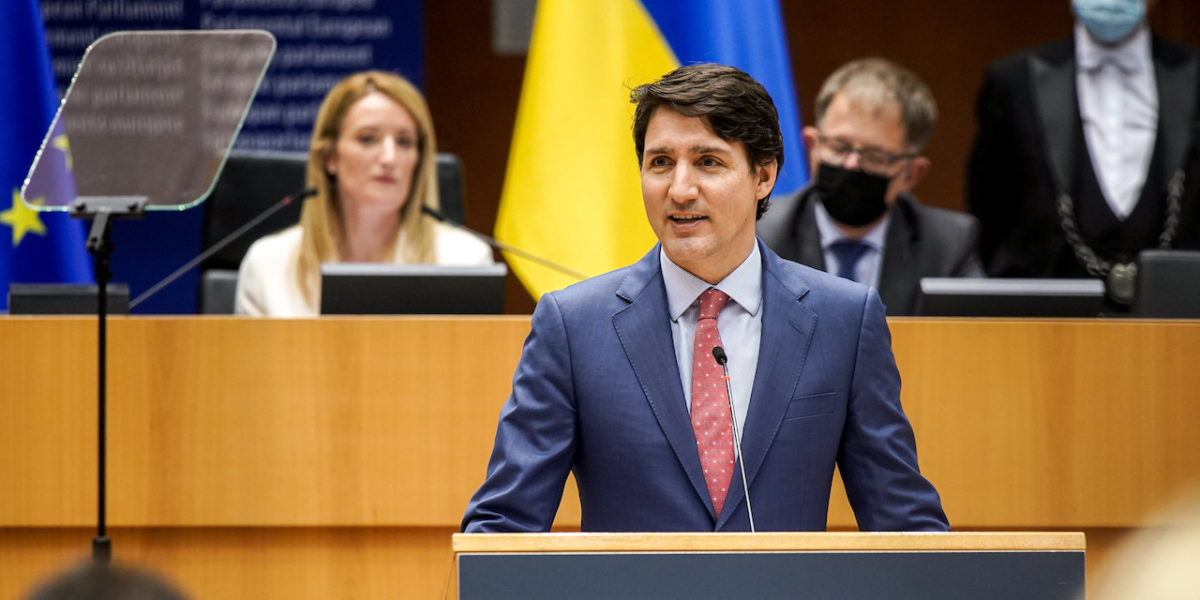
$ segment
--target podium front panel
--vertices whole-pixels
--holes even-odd
[[[596,553],[463,553],[459,555],[459,600],[640,599],[688,598],[694,600],[728,600],[732,598],[789,599],[886,598],[890,600],[988,599],[1065,600],[1079,597],[1084,587],[1084,551],[1060,551],[762,552]]]

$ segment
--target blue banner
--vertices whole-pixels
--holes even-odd
[[[86,47],[106,32],[128,30],[264,29],[276,36],[278,48],[236,144],[239,149],[307,152],[310,141],[310,129],[325,93],[338,81],[353,72],[370,69],[397,71],[421,87],[423,80],[422,0],[169,0],[129,0],[98,2],[94,0],[41,0],[59,93],[64,92]]]
[[[83,224],[63,213],[39,213],[20,202],[20,188],[57,110],[58,103],[38,2],[34,0],[7,0],[0,4],[0,81],[9,82],[9,89],[0,96],[0,121],[6,134],[0,141],[0,312],[8,309],[8,288],[10,283],[93,282],[90,259],[85,250]],[[64,135],[52,136],[44,157],[58,172],[52,184],[28,201],[34,204],[54,203],[44,195],[61,190],[73,197],[69,143]]]

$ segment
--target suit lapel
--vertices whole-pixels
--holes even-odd
[[[785,269],[785,262],[760,243],[764,263],[762,325],[757,368],[750,403],[742,436],[742,451],[748,482],[753,483],[779,428],[802,372],[813,337],[817,316],[799,301],[809,290],[792,269]],[[721,528],[744,499],[739,472],[735,472],[717,528]]]
[[[912,307],[907,306],[909,299],[914,297],[913,286],[917,284],[918,263],[914,251],[917,236],[914,209],[902,195],[896,201],[885,237],[885,246],[880,269],[878,290],[883,303],[893,311],[910,312]]]
[[[1163,188],[1176,169],[1182,167],[1193,130],[1193,120],[1199,117],[1195,113],[1197,82],[1200,77],[1200,61],[1191,55],[1184,60],[1164,56],[1167,51],[1156,37],[1153,42],[1153,61],[1158,89],[1160,126],[1159,133],[1163,136],[1164,168],[1160,170],[1163,177],[1161,184]]]
[[[617,295],[630,304],[612,316],[612,321],[617,336],[660,427],[698,495],[704,502],[712,517],[713,509],[708,494],[682,389],[669,320],[666,296],[659,263],[659,245],[635,264],[618,288]]]
[[[1075,122],[1079,113],[1076,93],[1074,51],[1073,42],[1065,44],[1065,57],[1062,46],[1055,46],[1058,56],[1031,55],[1029,62],[1032,89],[1046,153],[1059,189],[1072,193],[1070,173],[1075,159],[1073,142]],[[1062,106],[1071,106],[1074,110],[1062,110]]]
[[[800,210],[800,217],[796,222],[796,234],[798,253],[798,262],[820,270],[826,270],[824,255],[821,245],[820,232],[816,222],[815,210],[813,197],[812,193],[806,193],[802,198],[798,210]]]

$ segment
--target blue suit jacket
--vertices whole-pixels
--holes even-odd
[[[721,515],[716,517],[708,497],[675,358],[658,245],[636,264],[545,295],[536,307],[509,398],[503,407],[486,479],[469,504],[462,525],[466,532],[548,531],[554,519],[568,472],[573,471],[578,485],[584,531],[745,531],[749,526],[740,477],[736,472]],[[861,530],[944,530],[949,528],[936,491],[918,470],[913,432],[899,402],[900,381],[881,304],[874,290],[780,258],[760,243],[763,260],[763,322],[757,371],[743,434],[743,452],[757,530],[825,530],[834,465],[838,464]]]

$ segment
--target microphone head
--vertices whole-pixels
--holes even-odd
[[[723,366],[727,363],[727,356],[724,350],[721,346],[716,346],[712,349],[712,353],[717,363]]]
[[[294,202],[302,201],[317,194],[318,190],[312,187],[307,187],[292,193],[283,199],[283,204],[287,205]]]
[[[420,208],[422,213],[442,222],[445,222],[447,218],[441,212],[426,205],[422,204]]]

